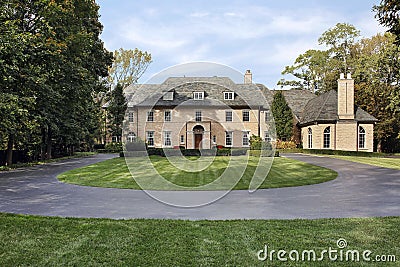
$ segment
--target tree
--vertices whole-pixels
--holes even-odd
[[[400,2],[397,0],[381,0],[380,5],[376,5],[372,8],[376,13],[376,17],[380,23],[380,24],[389,28],[389,32],[397,36],[397,44],[400,44]]]
[[[370,38],[362,39],[355,47],[354,53],[357,55],[356,67],[353,75],[357,82],[355,87],[356,91],[355,98],[356,104],[374,116],[379,120],[375,127],[375,138],[377,142],[377,151],[393,152],[396,148],[400,149],[399,141],[400,135],[400,112],[399,108],[400,104],[399,78],[400,60],[400,48],[395,43],[395,36],[389,33],[383,35],[379,34]]]
[[[296,59],[294,65],[290,66],[286,66],[284,72],[283,70],[282,75],[291,74],[299,80],[293,81],[286,81],[284,80],[279,82],[278,85],[288,85],[295,89],[309,90],[315,93],[316,90],[322,90],[324,91],[327,87],[327,83],[328,69],[326,63],[328,60],[328,54],[326,51],[316,50],[308,50],[303,54],[299,55]]]
[[[336,65],[340,73],[347,73],[351,68],[351,61],[350,52],[357,39],[360,35],[360,31],[356,29],[353,25],[345,23],[337,23],[334,28],[329,29],[322,34],[318,41],[320,45],[325,45],[329,48],[328,50],[331,60],[336,61]]]
[[[129,85],[137,82],[139,78],[143,75],[149,65],[152,61],[151,54],[145,51],[144,52],[136,48],[133,50],[125,50],[122,48],[114,51],[114,60],[112,65],[109,70],[108,81],[112,88],[119,84],[124,88]]]
[[[108,68],[111,64],[112,54],[105,50],[103,43],[99,38],[102,28],[98,20],[98,6],[93,0],[60,0],[56,1],[50,0],[33,1],[10,0],[0,6],[0,56],[0,93],[4,99],[5,94],[11,95],[10,99],[18,99],[12,107],[13,110],[26,110],[30,117],[20,119],[29,122],[35,122],[41,130],[32,132],[39,140],[43,158],[49,158],[53,155],[52,146],[57,145],[60,154],[67,151],[71,145],[77,145],[88,137],[88,132],[93,130],[91,124],[91,118],[93,94],[99,87],[100,77],[106,77],[108,73]],[[20,131],[16,131],[12,136],[6,133],[4,138],[18,140],[20,146],[29,145],[31,140],[23,141],[26,130],[33,127],[25,127]],[[2,116],[2,124],[11,125],[8,117]],[[33,97],[33,101],[24,101],[29,104],[22,104],[21,100]]]
[[[274,117],[277,138],[281,140],[290,140],[292,136],[293,130],[293,116],[291,110],[286,101],[282,92],[278,90],[274,95],[272,104],[271,105],[271,110]]]
[[[116,136],[120,139],[122,135],[122,130],[123,122],[125,114],[127,107],[127,102],[123,91],[123,87],[121,84],[117,84],[117,85],[111,92],[109,100],[108,113],[109,132],[112,136]]]
[[[291,74],[297,78],[295,81],[280,81],[277,85],[288,85],[294,89],[303,89],[321,92],[332,90],[337,88],[337,78],[340,73],[344,73],[354,69],[353,65],[354,57],[351,53],[358,37],[359,37],[359,32],[353,25],[339,22],[336,26],[324,32],[318,40],[319,44],[327,46],[327,50],[309,50],[298,56],[292,66],[286,66],[282,73],[284,75]]]

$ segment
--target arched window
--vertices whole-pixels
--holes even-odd
[[[360,149],[364,149],[365,147],[365,142],[366,138],[365,137],[366,135],[365,130],[364,128],[360,126],[359,129],[359,147]]]
[[[331,127],[326,127],[324,131],[324,134],[323,139],[324,137],[323,144],[323,148],[330,148],[330,134],[331,136],[330,131],[331,133],[330,128]]]
[[[129,132],[127,138],[127,142],[135,142],[136,140],[136,134],[133,132]]]
[[[311,149],[312,147],[312,129],[310,128],[308,128],[308,148]]]

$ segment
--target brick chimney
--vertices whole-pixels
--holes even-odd
[[[250,70],[246,70],[246,72],[244,76],[244,84],[252,84],[252,74]]]
[[[350,73],[348,73],[346,79],[344,73],[340,74],[340,78],[338,81],[338,114],[339,120],[353,120],[354,118],[354,81],[352,78]]]

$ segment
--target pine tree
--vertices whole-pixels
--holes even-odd
[[[278,139],[283,140],[290,140],[292,136],[293,128],[293,116],[291,110],[286,101],[282,92],[278,90],[274,95],[273,101],[271,107],[272,113],[274,117],[276,130],[276,135]]]
[[[123,122],[125,114],[127,107],[127,102],[124,94],[122,85],[118,83],[114,89],[111,92],[109,100],[108,114],[107,116],[109,124],[109,133],[113,136],[117,136],[119,140],[122,135],[122,130]]]

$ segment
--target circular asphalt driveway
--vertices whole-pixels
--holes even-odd
[[[251,194],[247,191],[233,191],[223,198],[206,206],[195,208],[179,208],[166,205],[153,199],[143,192],[138,190],[86,187],[61,183],[55,178],[59,173],[114,157],[114,155],[100,154],[89,158],[74,159],[35,167],[0,173],[0,212],[69,217],[95,217],[121,219],[138,218],[187,219],[193,220],[202,219],[218,220],[233,219],[281,219],[314,218],[361,217],[388,216],[400,216],[400,171],[382,168],[330,158],[298,154],[285,154],[285,156],[335,170],[339,175],[337,179],[325,183],[306,186],[274,189],[263,189]],[[192,197],[196,194],[204,194],[208,192],[180,192],[180,197]]]

